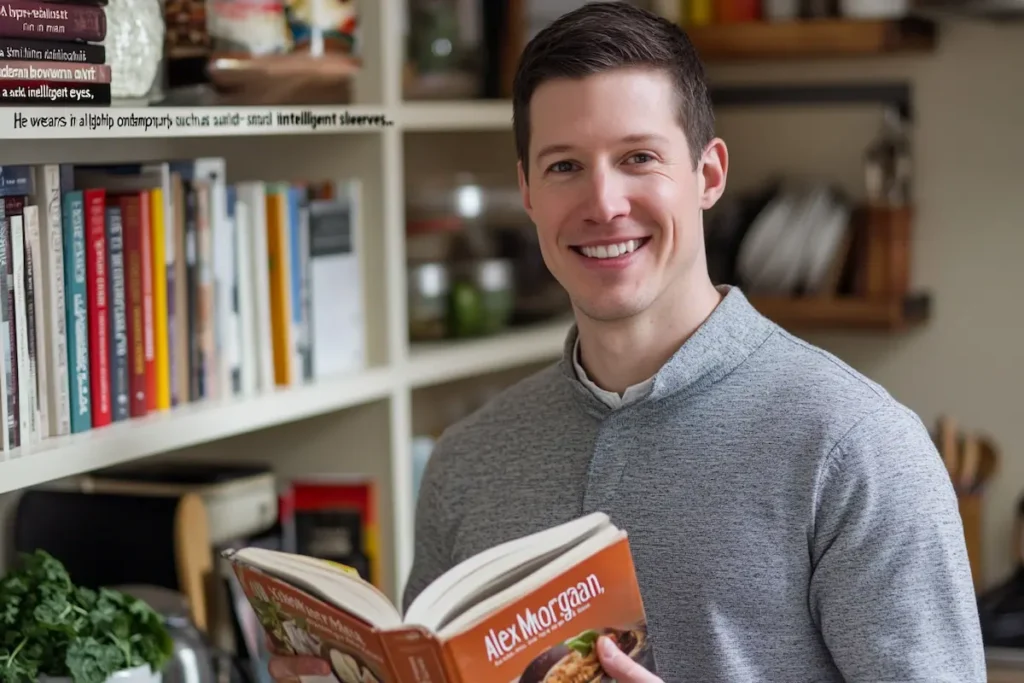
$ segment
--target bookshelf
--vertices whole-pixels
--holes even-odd
[[[559,357],[569,320],[557,320],[475,340],[410,345],[407,332],[405,216],[406,152],[414,143],[408,136],[443,136],[471,131],[505,136],[511,128],[510,102],[403,102],[402,97],[402,0],[359,2],[365,69],[356,80],[351,106],[219,108],[214,107],[0,108],[0,165],[113,164],[213,157],[226,160],[227,182],[356,179],[363,189],[356,231],[360,242],[361,297],[365,315],[366,367],[297,386],[197,402],[77,434],[57,437],[0,456],[0,511],[18,491],[98,469],[148,458],[269,460],[280,474],[365,473],[378,479],[383,562],[389,596],[399,597],[412,562],[414,507],[412,470],[413,396],[448,384],[523,369]],[[811,315],[791,307],[784,307],[788,315]],[[860,321],[871,314],[849,313]],[[86,117],[71,127],[71,117]]]

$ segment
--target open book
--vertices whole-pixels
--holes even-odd
[[[304,683],[481,683],[494,681],[527,683],[598,682],[605,680],[594,646],[600,634],[611,635],[623,650],[653,672],[653,655],[647,639],[646,618],[625,531],[616,528],[604,513],[596,513],[491,548],[456,565],[423,590],[403,616],[382,592],[347,568],[323,560],[258,548],[246,548],[225,552],[276,653],[318,656],[329,663],[334,676],[303,678]]]

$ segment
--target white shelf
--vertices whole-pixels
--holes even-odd
[[[463,341],[422,343],[413,345],[410,352],[410,361],[407,371],[402,373],[402,380],[413,389],[455,381],[474,376],[555,359],[561,354],[571,322],[567,318],[553,322],[526,327],[490,338]]]
[[[381,106],[351,106],[269,107],[80,107],[58,108],[28,107],[0,107],[0,140],[141,138],[171,138],[253,136],[275,134],[319,134],[362,133],[382,130],[395,124],[394,116]]]
[[[481,101],[404,103],[396,107],[367,105],[291,107],[79,107],[59,108],[37,107],[0,107],[0,140],[167,139],[254,136],[291,134],[312,135],[378,132],[394,126],[410,132],[491,130],[512,130],[512,107],[510,101]]]
[[[437,131],[512,130],[512,107],[511,102],[500,100],[482,100],[461,102],[409,102],[402,105],[399,110],[399,124],[404,131],[416,132]]]
[[[23,451],[13,451],[9,460],[0,462],[0,494],[178,449],[186,448],[253,431],[300,420],[387,398],[394,389],[393,374],[387,369],[373,369],[360,373],[311,385],[287,389],[247,398],[238,398],[222,402],[198,402],[169,411],[127,421],[82,433],[46,440]]]

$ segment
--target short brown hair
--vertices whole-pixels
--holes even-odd
[[[624,2],[593,2],[561,16],[538,33],[526,46],[520,59],[513,83],[513,124],[517,157],[527,171],[530,134],[529,106],[535,90],[546,81],[557,78],[580,78],[620,68],[646,67],[666,71],[675,84],[679,99],[679,120],[691,149],[692,162],[695,166],[704,149],[714,136],[714,114],[705,79],[704,67],[694,47],[683,30],[663,17]]]

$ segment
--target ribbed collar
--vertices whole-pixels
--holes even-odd
[[[722,285],[717,288],[725,296],[708,318],[655,375],[647,396],[631,405],[644,404],[671,396],[695,393],[724,377],[741,363],[776,330],[777,326],[757,311],[738,287]],[[600,401],[577,377],[573,364],[573,354],[578,335],[578,328],[573,324],[565,339],[562,358],[558,364],[561,374],[575,389],[574,394],[583,401],[588,411],[603,418],[614,410]]]

